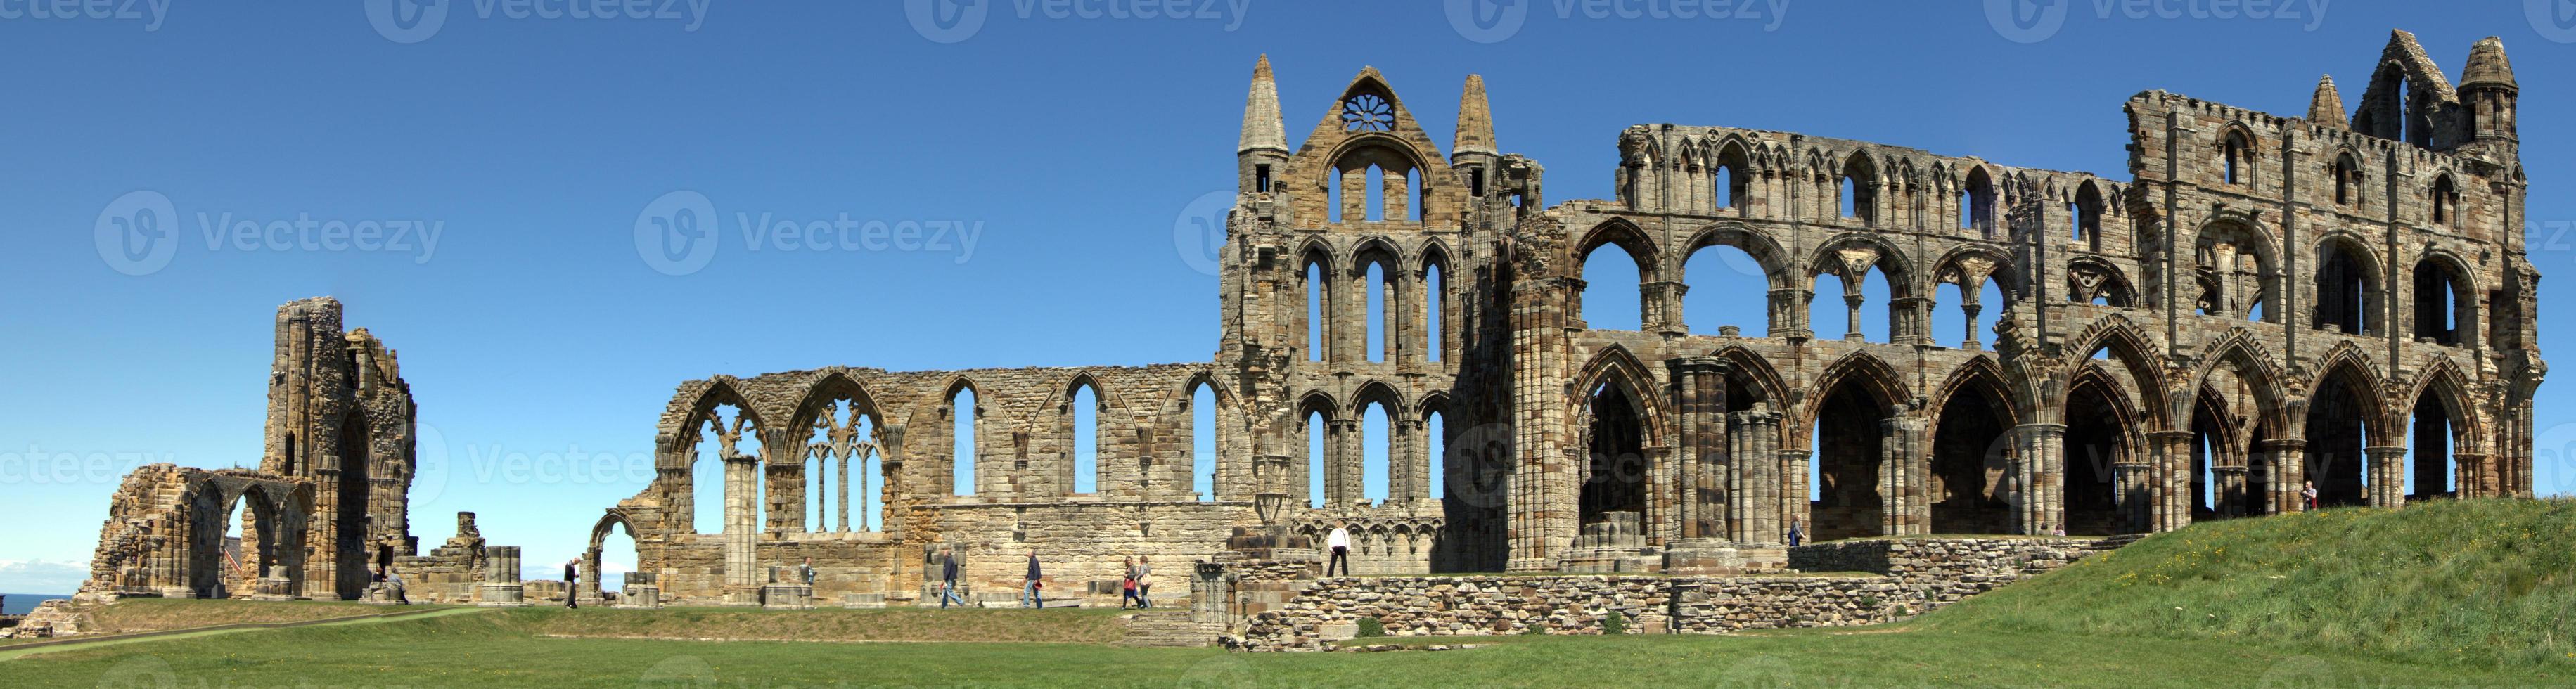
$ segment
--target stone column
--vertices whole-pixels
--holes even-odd
[[[1727,414],[1729,455],[1743,460],[1731,463],[1733,474],[1729,489],[1729,537],[1740,544],[1774,546],[1782,541],[1785,527],[1780,521],[1783,480],[1779,455],[1769,444],[1776,441],[1778,415],[1768,411],[1767,404],[1758,404],[1754,409]]]
[[[757,524],[756,482],[759,472],[759,458],[750,455],[734,454],[723,457],[725,475],[723,521],[725,571],[724,604],[731,606],[750,606],[759,604],[759,577],[755,571]]]
[[[1890,535],[1914,535],[1924,533],[1928,526],[1929,509],[1922,486],[1924,439],[1926,435],[1926,421],[1922,417],[1905,413],[1901,406],[1899,415],[1882,421],[1880,477],[1883,533]]]
[[[2217,484],[2213,487],[2217,500],[2216,508],[2222,516],[2231,517],[2245,516],[2249,512],[2248,505],[2253,496],[2246,495],[2248,466],[2219,466],[2212,469]]]
[[[485,575],[483,581],[478,587],[478,606],[517,607],[526,605],[521,577],[521,548],[517,546],[490,546],[485,549]]]
[[[2367,468],[2369,477],[2366,495],[2369,505],[2384,508],[2398,508],[2404,505],[2406,492],[2403,465],[2407,451],[2404,446],[2374,446],[2364,448],[2365,456],[2369,461]]]
[[[2189,431],[2152,431],[2148,433],[2153,476],[2152,480],[2154,531],[2168,531],[2188,526],[2192,520],[2190,486],[2191,447],[2195,435]]]
[[[1982,307],[1977,301],[1976,293],[1963,291],[1963,300],[1962,309],[1964,316],[1963,335],[1960,348],[1967,351],[1978,351],[1982,349],[1977,319]]]
[[[1351,510],[1354,502],[1363,498],[1364,459],[1364,443],[1360,421],[1353,419],[1329,421],[1330,432],[1327,461],[1331,468],[1327,473],[1327,508],[1334,514],[1346,514]]]
[[[1726,405],[1724,365],[1713,357],[1683,357],[1667,361],[1678,398],[1680,437],[1671,454],[1680,499],[1676,509],[1681,539],[1729,538],[1732,504],[1727,489],[1738,482],[1728,446],[1724,409]]]
[[[1811,539],[1816,527],[1812,518],[1811,475],[1812,449],[1778,449],[1775,444],[1774,454],[1778,457],[1782,475],[1781,518],[1798,525]],[[1787,530],[1785,526],[1780,529],[1784,539]]]
[[[1768,323],[1772,324],[1771,336],[1789,339],[1808,339],[1812,337],[1812,329],[1806,308],[1812,296],[1809,290],[1793,288],[1779,288],[1768,291]]]
[[[1862,282],[1845,279],[1845,300],[1847,307],[1847,328],[1844,339],[1848,341],[1865,341],[1861,326],[1861,308],[1866,297],[1859,292]]]
[[[2122,533],[2144,533],[2152,531],[2154,510],[2153,494],[2148,487],[2153,474],[2152,464],[2145,462],[2117,462],[2112,465],[2115,509],[2120,519]]]
[[[836,531],[847,533],[851,530],[849,517],[850,509],[850,465],[854,455],[860,448],[855,445],[845,443],[831,455],[835,461],[836,513]],[[864,500],[865,492],[863,488],[861,494]],[[863,470],[862,479],[866,478]]]
[[[2302,511],[2306,508],[2302,492],[2305,479],[2304,451],[2305,443],[2304,439],[2267,439],[2258,442],[2258,446],[2266,453],[2268,460],[2267,480],[2270,481],[2269,513],[2282,513]]]
[[[2014,430],[2016,454],[2012,461],[2012,529],[2016,534],[2043,535],[2063,527],[2062,491],[2063,447],[2064,424],[2035,423],[2017,426]]]
[[[2499,482],[2494,477],[2487,455],[2480,453],[2466,453],[2456,452],[2451,455],[2454,463],[2454,485],[2457,496],[2462,499],[2496,496],[2495,487]]]
[[[1933,340],[1928,323],[1929,313],[1935,301],[1924,297],[1904,297],[1891,300],[1891,341],[1898,344],[1932,344]],[[1973,318],[1968,326],[1973,329]]]
[[[1647,332],[1678,336],[1688,334],[1682,311],[1682,298],[1687,289],[1686,283],[1671,281],[1651,281],[1641,284],[1642,313],[1641,328]]]

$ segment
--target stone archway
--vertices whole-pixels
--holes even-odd
[[[1646,485],[1647,461],[1644,455],[1644,428],[1638,401],[1631,399],[1623,386],[1603,382],[1593,391],[1588,404],[1590,422],[1586,435],[1586,464],[1578,500],[1579,524],[1586,526],[1612,519],[1614,514],[1642,515],[1646,508]]]

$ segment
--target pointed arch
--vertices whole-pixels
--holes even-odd
[[[1729,381],[1728,411],[1742,411],[1757,403],[1768,403],[1773,410],[1790,412],[1788,387],[1776,369],[1761,355],[1741,345],[1730,345],[1714,351],[1711,355],[1733,364],[1734,372]]]
[[[2268,426],[2283,437],[2293,437],[2297,428],[2288,408],[2287,379],[2277,363],[2279,359],[2266,344],[2244,327],[2232,329],[2202,350],[2210,352],[2192,372],[2189,387],[2166,393],[2174,405],[2167,418],[2190,419],[2197,392],[2209,384],[2212,376],[2223,365],[2248,387],[2255,398],[2255,408],[2260,416],[2256,424]]]
[[[2124,314],[2112,313],[2097,319],[2080,334],[2069,341],[2078,345],[2066,351],[2082,353],[2080,357],[2070,360],[2068,374],[2072,375],[2089,362],[2093,354],[2107,351],[2108,356],[2119,364],[2128,375],[2141,398],[2147,400],[2164,400],[2171,388],[2161,364],[2165,354],[2145,329]],[[2143,404],[2150,422],[2161,423],[2166,417],[2157,404]]]
[[[1822,392],[1831,391],[1848,381],[1855,384],[1891,409],[1901,405],[1911,406],[1916,399],[1898,370],[1869,352],[1856,351],[1845,355],[1825,367],[1810,390]],[[1825,395],[1813,395],[1798,415],[1800,431],[1811,428],[1822,409]]]
[[[1171,440],[1185,448],[1188,461],[1172,462],[1166,480],[1175,493],[1196,493],[1201,501],[1248,499],[1253,490],[1250,478],[1251,426],[1236,392],[1220,382],[1212,368],[1189,371],[1160,407],[1162,420],[1158,428],[1186,431]],[[1197,394],[1202,389],[1208,391],[1213,408],[1209,415],[1210,427],[1199,426]],[[1198,456],[1201,437],[1209,439],[1212,456]],[[1201,477],[1207,480],[1208,491],[1197,494],[1197,487]]]
[[[1658,280],[1661,273],[1657,264],[1660,253],[1650,236],[1627,218],[1614,217],[1596,225],[1585,232],[1580,241],[1572,245],[1572,257],[1578,265],[1589,258],[1594,251],[1605,245],[1617,245],[1635,261],[1641,278],[1649,282]]]
[[[2009,533],[2011,522],[2007,477],[2012,448],[2008,431],[2021,423],[2012,401],[2015,397],[2002,369],[1989,356],[1979,355],[1953,371],[1936,391],[1926,408],[1936,415],[1928,426],[1932,434],[1925,440],[1931,452],[1927,473],[1930,533],[1952,534]]]

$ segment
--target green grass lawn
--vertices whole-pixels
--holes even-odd
[[[1852,686],[1923,685],[2170,686],[2402,686],[2474,684],[2571,684],[2571,677],[2521,665],[2417,664],[2343,654],[2306,654],[2235,642],[1961,630],[1817,630],[1732,636],[1543,636],[1461,640],[1492,643],[1485,648],[1443,652],[1231,654],[1213,649],[1129,649],[1087,644],[711,642],[544,638],[530,631],[530,617],[581,616],[586,612],[547,611],[528,615],[484,613],[356,626],[293,629],[48,654],[7,662],[0,670],[16,686],[90,686],[176,678],[187,686],[383,685],[549,687],[987,685],[1046,686]]]
[[[776,612],[695,608],[647,611],[541,608],[477,611],[436,618],[248,632],[46,653],[0,663],[5,686],[339,686],[901,686],[926,685],[1297,687],[1328,686],[2041,686],[2196,687],[2576,686],[2568,616],[2576,613],[2576,501],[2441,502],[2393,512],[2355,509],[2206,524],[2159,536],[1896,626],[1751,632],[1728,636],[1537,636],[1410,638],[1403,643],[1477,643],[1480,649],[1431,652],[1231,654],[1213,649],[1130,649],[1105,645],[1120,629],[1114,612],[1094,610],[825,610]],[[119,614],[224,619],[241,603],[171,601]],[[842,641],[701,641],[655,637],[837,639]]]

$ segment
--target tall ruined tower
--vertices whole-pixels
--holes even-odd
[[[342,304],[329,297],[316,297],[283,304],[277,313],[262,471],[308,481],[314,486],[314,512],[307,541],[317,556],[306,559],[306,577],[311,595],[325,595],[324,582],[341,597],[354,598],[369,584],[369,569],[396,556],[415,555],[416,545],[407,524],[407,497],[415,469],[415,407],[407,383],[401,379],[395,353],[363,329],[343,332]]]

